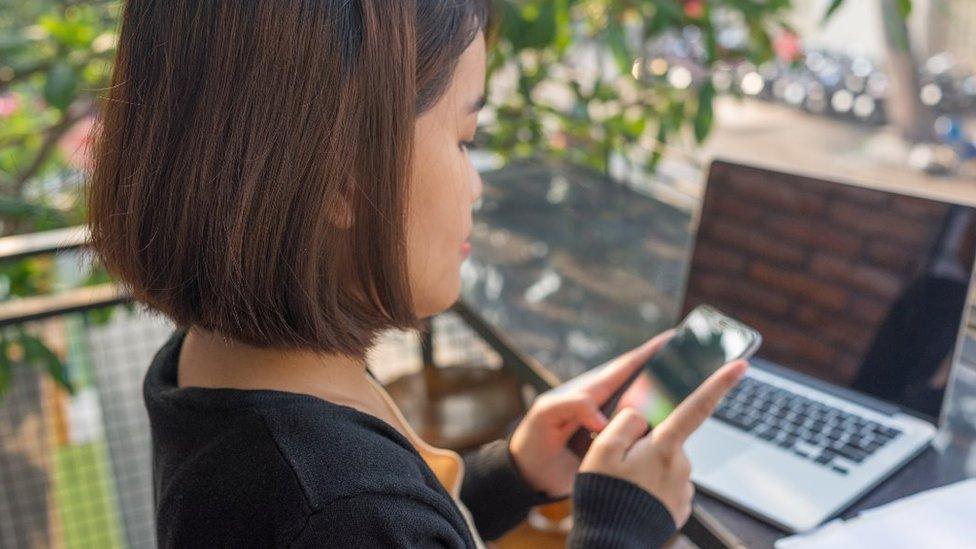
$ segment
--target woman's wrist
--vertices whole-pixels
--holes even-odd
[[[540,504],[550,503],[563,500],[569,497],[571,493],[554,495],[549,492],[538,480],[534,479],[525,466],[521,452],[521,448],[513,446],[514,432],[506,440],[506,447],[509,463],[524,485],[528,490],[535,494],[534,499]]]

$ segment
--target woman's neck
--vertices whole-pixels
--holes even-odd
[[[191,328],[184,339],[178,363],[178,386],[188,387],[251,389],[270,389],[311,395],[341,404],[361,403],[355,396],[362,395],[368,382],[365,361],[339,355],[329,355],[306,350],[284,350],[255,347],[217,334],[196,328]]]

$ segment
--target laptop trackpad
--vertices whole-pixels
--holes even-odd
[[[692,464],[694,476],[700,478],[721,466],[726,465],[735,457],[746,452],[756,442],[747,435],[731,429],[713,419],[709,419],[686,441],[685,450]]]

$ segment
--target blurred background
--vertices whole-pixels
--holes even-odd
[[[548,295],[570,291],[565,276],[544,269],[515,297],[506,297],[500,265],[518,254],[555,261],[556,243],[535,233],[530,219],[542,210],[524,210],[538,166],[562,166],[587,175],[585,186],[624,187],[655,203],[653,219],[624,199],[598,200],[547,174],[539,203],[568,209],[567,193],[583,200],[572,207],[597,208],[623,239],[638,232],[655,248],[645,259],[611,274],[623,286],[646,288],[640,301],[623,295],[623,303],[637,304],[632,321],[661,329],[673,322],[681,273],[687,262],[687,230],[701,198],[704,172],[713,157],[734,158],[776,167],[899,181],[924,190],[949,184],[976,185],[976,2],[966,0],[496,0],[499,25],[489,60],[488,103],[481,116],[473,157],[488,181],[526,189],[524,198],[487,193],[473,235],[509,254],[475,253],[465,271],[468,291],[487,319],[517,325],[527,316],[510,311],[516,301],[551,320],[578,325],[581,309],[544,309]],[[121,2],[92,0],[0,0],[0,547],[149,547],[154,545],[148,427],[140,396],[141,374],[172,326],[134,306],[85,255],[84,190],[88,146],[111,69]],[[413,334],[390,333],[371,356],[374,372],[391,384],[431,365],[477,364],[496,372],[506,360],[453,312],[434,319],[436,350]],[[536,358],[568,376],[587,369],[631,343],[584,331],[526,330]],[[974,405],[959,400],[963,423],[976,424]],[[572,293],[601,292],[582,277]],[[478,416],[462,407],[449,408],[446,417]],[[497,421],[511,420],[511,410],[499,410]],[[457,436],[458,448],[479,440]]]

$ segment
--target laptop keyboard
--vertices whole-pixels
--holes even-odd
[[[714,418],[840,474],[846,474],[886,444],[901,434],[900,430],[886,426],[862,417],[802,396],[782,388],[745,376],[739,384],[726,395],[713,414]]]

